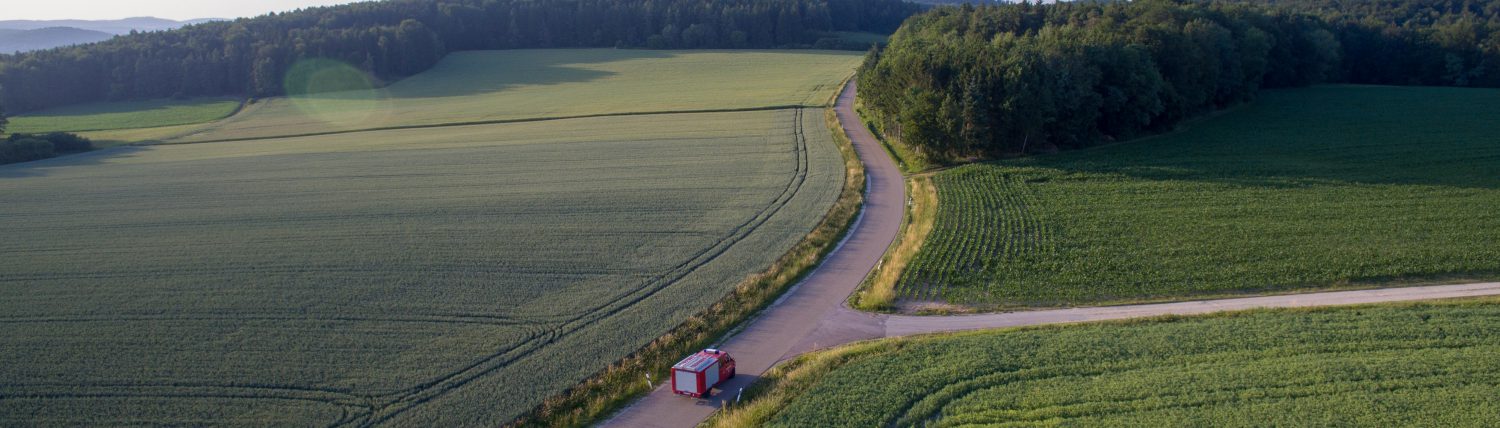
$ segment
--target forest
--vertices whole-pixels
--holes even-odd
[[[0,55],[0,103],[15,113],[86,102],[225,95],[268,96],[283,95],[282,80],[288,69],[300,59],[323,58],[343,61],[388,82],[429,69],[449,51],[490,49],[589,47],[649,48],[836,48],[845,46],[830,31],[864,31],[890,33],[920,7],[897,0],[396,0],[315,8],[232,21],[206,23],[170,31],[131,34],[100,43],[13,55]]]
[[[1293,12],[1311,14],[1326,22],[1337,37],[1344,50],[1338,81],[1367,84],[1500,87],[1500,2],[1485,0],[1401,0],[1369,1],[1325,0],[1238,0],[1248,3],[1266,4]]]
[[[1252,99],[1259,89],[1335,82],[1472,86],[1500,86],[1500,20],[1495,3],[1434,0],[1359,2],[1352,8],[1337,0],[1223,1],[1140,0],[1132,2],[1089,2],[941,7],[910,18],[891,38],[889,48],[872,51],[859,72],[867,112],[878,127],[933,162],[1074,149],[1171,130],[1185,119]]]

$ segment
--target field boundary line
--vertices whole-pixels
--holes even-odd
[[[1166,317],[1190,316],[1271,308],[1295,308],[1348,306],[1490,296],[1500,296],[1500,282],[1428,286],[1256,296],[1232,299],[1183,301],[1142,305],[1109,306],[950,316],[926,316],[875,314],[850,309],[846,306],[824,309],[819,327],[803,344],[810,342],[814,345],[801,351],[815,351],[847,344],[883,344],[900,337],[931,334],[962,334],[972,331],[1099,322],[1115,322]],[[711,415],[732,425],[735,416],[725,417],[723,409],[681,400],[668,394],[650,412],[632,408],[637,417],[624,421],[611,421],[621,426],[633,426],[649,419],[646,425],[673,426],[695,425]],[[807,354],[795,349],[783,357],[782,363],[802,361],[797,355],[820,355],[815,352]],[[872,330],[876,334],[867,341],[846,332]],[[775,320],[755,319],[755,325]],[[746,392],[752,392],[761,387],[751,385]],[[741,357],[741,367],[747,366],[748,360]]]
[[[935,226],[938,197],[932,175],[914,174],[904,176],[903,184],[906,188],[907,199],[900,231],[896,240],[886,252],[877,266],[850,297],[846,304],[851,308],[867,312],[886,313],[896,309],[896,303],[900,299],[902,276],[924,244]]]
[[[1017,320],[1011,323],[982,326],[963,325],[920,331],[891,331],[889,323],[884,337],[847,343],[805,353],[782,362],[769,371],[770,375],[752,389],[747,388],[744,405],[717,412],[703,426],[718,427],[739,426],[750,423],[762,423],[778,414],[788,402],[800,396],[829,373],[851,362],[899,351],[911,341],[1022,331],[1045,331],[1083,325],[1130,325],[1134,323],[1181,319],[1201,319],[1269,311],[1316,311],[1337,308],[1379,307],[1385,305],[1420,305],[1426,302],[1459,302],[1474,299],[1500,305],[1500,282],[1487,282],[1281,295],[1186,302],[1050,310],[1045,312],[1062,313],[1087,310],[1118,311],[1114,316],[1092,318],[1070,317],[1053,320]],[[900,316],[880,315],[887,321],[904,318],[940,321],[992,318],[1002,315],[1029,316],[1037,312],[1014,312],[1005,314],[989,314],[930,316]],[[914,406],[932,398],[934,394],[927,394],[904,407],[900,421],[893,421],[893,427],[925,418],[911,415]],[[1178,311],[1130,312],[1141,307],[1168,307],[1183,307]],[[1336,301],[1324,301],[1308,297],[1337,297]],[[1004,372],[996,376],[1014,376],[1019,372]],[[1242,301],[1253,301],[1251,305],[1233,305]]]
[[[627,112],[529,118],[452,122],[432,124],[405,125],[305,133],[257,137],[243,137],[189,141],[161,141],[130,144],[140,146],[158,146],[204,144],[296,138],[388,131],[505,124],[613,117],[643,116],[677,114],[697,114],[770,111],[805,108],[822,108],[824,107],[795,104],[739,108],[674,110]]]
[[[874,267],[899,230],[905,191],[897,169],[865,129],[855,125],[850,109],[858,87],[852,80],[846,84],[834,109],[824,111],[829,127],[837,128],[836,137],[854,148],[858,161],[866,171],[864,216],[856,229],[850,229],[847,244],[821,262],[828,267],[800,280],[803,286],[794,289],[775,306],[763,309],[764,313],[743,325],[743,330],[717,346],[736,355],[741,376],[720,385],[722,392],[705,399],[686,400],[671,393],[670,388],[660,387],[603,423],[607,427],[667,426],[694,426],[722,408],[734,405],[738,388],[753,388],[751,382],[779,362],[808,350],[868,338],[880,337],[882,332],[875,317],[843,308],[847,298]]]
[[[250,98],[242,97],[226,97],[221,97],[225,101],[237,101],[237,105],[226,114],[206,121],[167,125],[149,126],[131,126],[116,128],[88,128],[54,131],[49,132],[81,133],[92,132],[133,131],[173,127],[183,127],[197,125],[205,125],[212,124],[226,120],[240,113],[251,100]],[[26,116],[13,116],[12,118]]]
[[[721,336],[719,342],[728,341],[743,331],[745,326],[752,324],[764,316],[768,309],[781,305],[798,289],[806,284],[799,278],[797,282],[787,289],[777,298],[769,304],[752,314],[733,328]],[[856,230],[864,221],[866,212],[864,204],[860,204],[854,218],[849,223],[846,230]],[[838,99],[842,94],[842,88],[855,78],[851,77],[842,81],[838,86],[840,90],[836,91],[827,102],[827,107],[822,107],[827,112],[831,112]],[[829,255],[842,249],[851,238],[851,233],[844,233],[832,249],[828,250]],[[831,117],[832,122],[827,124],[836,135],[842,135],[842,124],[834,113]],[[824,264],[820,262],[802,276],[811,276],[823,269]],[[860,192],[867,193],[869,189],[869,181],[865,180]],[[849,142],[841,142],[848,138],[844,135],[844,138],[835,138],[840,146],[847,144],[853,145]],[[826,116],[824,120],[830,120]]]
[[[562,340],[598,321],[634,307],[640,302],[654,296],[676,284],[684,278],[716,260],[722,255],[756,232],[760,227],[774,218],[802,191],[811,166],[807,153],[807,141],[802,129],[804,123],[802,107],[793,110],[792,152],[796,169],[778,195],[766,206],[712,244],[689,259],[650,279],[639,288],[563,321],[542,335],[538,335],[516,346],[499,353],[493,354],[479,362],[441,377],[407,389],[405,393],[397,395],[386,405],[379,409],[366,424],[377,424],[410,410],[492,372],[528,358],[543,349],[542,345],[530,346],[545,335],[547,343]]]
[[[1103,306],[947,316],[894,315],[884,318],[885,337],[893,337],[1036,325],[1080,323],[1165,316],[1183,316],[1271,308],[1327,307],[1500,295],[1500,281],[1457,284],[1267,295],[1250,297],[1112,306]]]
[[[737,285],[732,293],[659,338],[561,394],[547,399],[541,406],[511,422],[509,426],[581,426],[602,421],[635,399],[651,392],[644,380],[644,374],[665,375],[667,367],[685,352],[719,341],[747,320],[755,317],[809,275],[850,232],[863,205],[866,182],[863,166],[852,145],[840,130],[829,126],[833,109],[817,106],[777,106],[749,109],[730,109],[629,114],[633,115],[731,112],[818,108],[825,114],[825,126],[819,127],[805,115],[799,115],[794,138],[805,138],[806,132],[830,132],[843,160],[844,176],[839,195],[817,226],[767,268]]]
[[[574,426],[597,422],[639,396],[650,392],[643,379],[644,374],[664,375],[669,361],[675,362],[683,351],[712,343],[785,293],[831,251],[832,246],[847,234],[864,197],[864,172],[852,148],[835,134],[834,141],[843,159],[844,175],[840,193],[819,224],[770,266],[735,287],[735,291],[674,329],[573,387],[560,395],[553,396],[533,410],[512,421],[510,425]],[[806,132],[836,132],[810,122],[803,116],[793,134],[802,136]],[[784,108],[762,108],[762,110],[784,110]],[[833,110],[822,110],[826,117]]]

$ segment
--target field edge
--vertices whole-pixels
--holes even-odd
[[[731,294],[630,355],[589,377],[560,395],[546,398],[540,406],[508,424],[512,427],[576,427],[587,426],[603,420],[635,399],[645,395],[653,389],[645,381],[649,373],[654,379],[664,379],[668,374],[666,367],[686,353],[709,345],[758,313],[816,268],[850,230],[863,205],[865,181],[863,166],[832,108],[824,108],[824,122],[844,160],[845,178],[839,197],[813,230],[765,270],[737,284]]]
[[[945,165],[937,164],[921,154],[916,150],[898,139],[890,138],[871,111],[865,108],[862,98],[856,97],[855,111],[860,120],[895,162],[899,170],[904,174],[911,175],[931,172],[942,169]]]
[[[136,131],[163,128],[170,128],[209,124],[231,117],[241,112],[252,99],[238,96],[219,96],[217,97],[202,97],[195,100],[218,104],[228,104],[233,101],[234,106],[220,113],[205,115],[201,119],[169,121],[160,123],[140,124],[134,124],[114,127],[86,126],[75,128],[62,128],[38,130],[25,129],[23,122],[23,128],[19,131],[11,131],[15,133],[44,133],[57,132],[80,133],[118,131]],[[56,109],[40,110],[10,117],[14,120],[19,119],[24,122],[33,121],[37,118],[36,113],[51,111]],[[147,103],[169,103],[180,100],[164,99],[150,99],[133,101]],[[139,110],[128,112],[112,112],[98,113],[94,115],[118,115],[139,114]],[[108,104],[112,102],[90,103],[93,104]],[[77,117],[72,115],[56,116],[59,117]],[[80,107],[75,105],[60,108]]]
[[[910,300],[899,293],[900,281],[921,249],[904,252],[897,246],[912,233],[907,230],[909,223],[920,220],[906,219],[897,243],[887,253],[876,270],[879,275],[893,277],[896,283],[888,286],[873,274],[849,300],[849,307],[866,312],[921,316],[943,316],[959,314],[979,314],[1094,307],[1104,307],[1282,295],[1487,282],[1500,280],[1500,270],[1482,270],[1422,275],[1385,276],[1317,283],[1306,283],[1285,287],[1269,287],[1262,284],[1251,287],[1183,293],[1150,294],[1089,301],[1046,303],[1021,302],[955,303],[944,300]],[[1244,112],[1265,101],[1259,99],[1213,111],[1185,120],[1170,130],[1063,152],[952,161],[940,164],[924,163],[915,168],[907,169],[914,155],[899,139],[890,137],[868,116],[871,112],[858,110],[862,120],[906,173],[909,204],[920,205],[924,199],[938,200],[937,185],[917,189],[913,184],[921,179],[931,180],[941,174],[967,166],[993,166],[1020,159],[1086,153],[1148,143],[1185,134],[1201,126],[1234,114]],[[1309,88],[1334,88],[1351,87],[1406,88],[1401,86],[1329,84],[1313,86]],[[938,214],[934,206],[932,218],[925,221],[934,221]],[[907,210],[909,216],[914,208],[909,206]]]
[[[182,138],[190,138],[192,134],[174,137],[160,141],[141,143],[153,145],[185,145],[253,141],[299,138],[359,133],[454,127],[492,125],[614,117],[645,116],[681,114],[724,113],[772,111],[802,108],[823,108],[822,106],[806,105],[776,105],[769,106],[738,108],[683,110],[640,111],[545,117],[451,122],[431,124],[417,124],[314,132],[258,137],[244,137],[198,140],[182,140]]]
[[[912,343],[972,336],[1024,332],[1045,332],[1087,326],[1124,326],[1159,323],[1166,323],[1240,316],[1262,313],[1292,314],[1347,310],[1356,311],[1363,308],[1397,308],[1461,306],[1500,304],[1500,297],[1488,296],[1333,306],[1289,308],[1264,308],[1224,311],[1195,315],[1164,315],[1138,318],[1024,326],[923,334],[911,336],[883,338],[857,342],[803,354],[775,366],[750,388],[744,391],[744,403],[718,412],[698,426],[709,428],[730,428],[762,426],[776,416],[785,406],[822,381],[827,375],[848,364],[897,352]]]
[[[908,198],[903,220],[895,241],[887,250],[873,271],[850,297],[847,302],[850,307],[864,311],[885,313],[899,310],[897,288],[901,276],[914,256],[919,251],[934,227],[938,202],[935,188],[930,174],[918,174],[907,177],[904,181]]]

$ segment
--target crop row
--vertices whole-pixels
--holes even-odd
[[[0,395],[22,415],[37,407],[100,408],[33,422],[101,424],[134,420],[172,420],[218,404],[250,416],[275,413],[317,390],[315,410],[285,410],[289,424],[495,425],[504,423],[685,321],[732,290],[740,280],[766,267],[811,230],[837,197],[843,181],[842,157],[821,125],[821,114],[781,111],[640,116],[377,132],[235,143],[157,146],[98,161],[80,157],[4,167],[7,202],[0,210],[0,314],[0,358]],[[142,401],[165,402],[161,416],[130,412]],[[277,390],[250,396],[236,391],[256,384]],[[112,385],[129,386],[130,396],[100,395]]]
[[[1003,265],[1041,256],[1050,251],[1053,245],[1047,224],[1030,208],[1037,203],[1035,197],[1018,178],[996,170],[979,169],[940,175],[934,180],[939,192],[939,209],[932,234],[901,279],[900,290],[904,298],[923,301],[946,299],[953,300],[949,286],[958,289],[965,288],[967,279],[974,274],[995,272]]]
[[[1048,327],[908,339],[834,369],[794,399],[771,421],[770,426],[814,426],[1167,425],[1260,426],[1357,425],[1370,426],[1427,424],[1447,426],[1484,426],[1500,418],[1500,360],[1490,357],[1500,350],[1492,320],[1500,314],[1500,300],[1483,299],[1459,302],[1309,310],[1281,310],[1163,320]]]
[[[939,199],[935,228],[902,277],[900,290],[907,300],[937,300],[988,307],[1095,304],[1274,291],[1481,279],[1500,276],[1500,203],[1500,177],[1488,171],[1500,170],[1500,146],[1493,144],[1491,111],[1500,108],[1496,90],[1433,88],[1323,87],[1269,92],[1257,103],[1166,136],[1091,150],[963,166],[934,175]]]

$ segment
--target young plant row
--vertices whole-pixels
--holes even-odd
[[[1500,220],[1491,213],[1500,208],[1500,177],[1485,172],[1500,167],[1500,148],[1490,143],[1497,90],[1336,86],[1268,92],[1255,104],[1199,123],[1177,134],[1083,151],[963,166],[934,174],[939,204],[933,230],[902,276],[899,289],[904,300],[949,302],[987,308],[1119,303],[1324,288],[1363,287],[1486,279],[1500,276]]]
[[[763,391],[740,412],[720,417],[778,427],[951,426],[1000,425],[1179,425],[1201,423],[1217,426],[1402,425],[1431,423],[1446,426],[1482,426],[1500,417],[1500,360],[1489,357],[1500,350],[1491,320],[1500,315],[1500,300],[1492,299],[1341,308],[1277,310],[1067,326],[1053,326],[860,343],[804,357],[775,372],[774,389]]]

